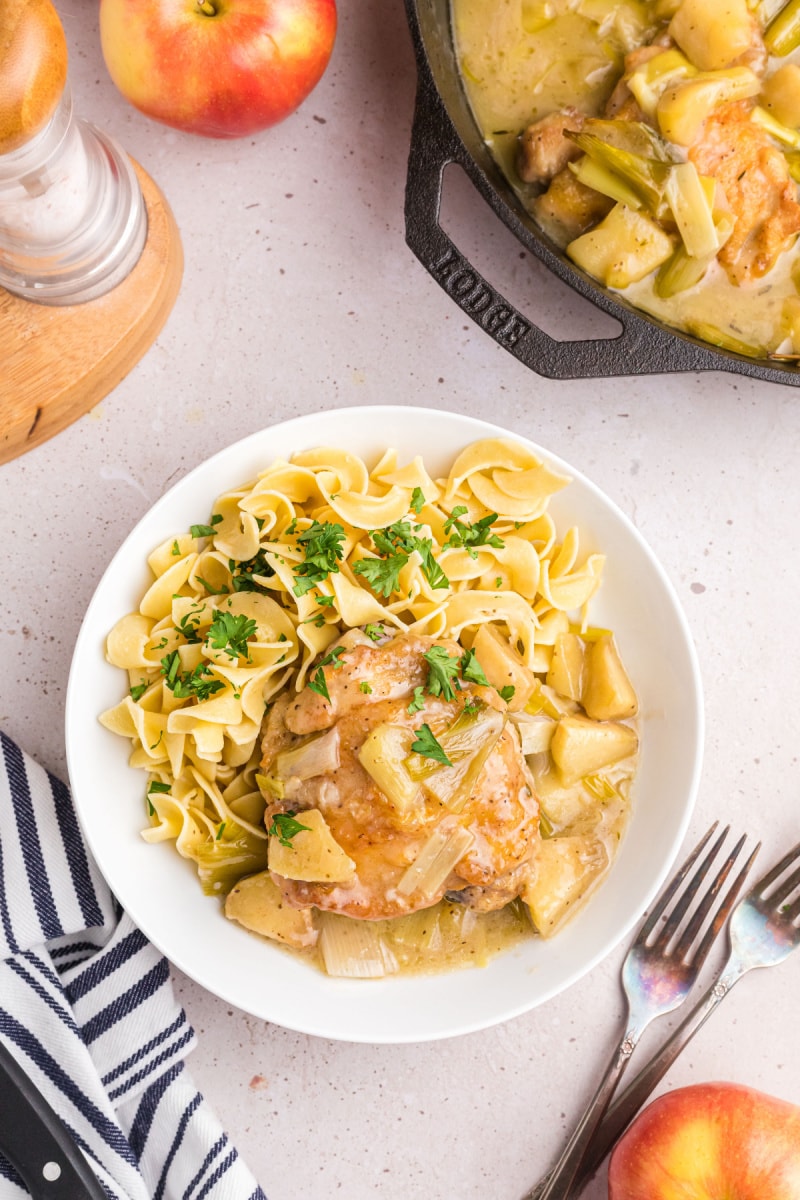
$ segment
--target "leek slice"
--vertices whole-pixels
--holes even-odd
[[[474,834],[468,829],[443,822],[435,829],[423,846],[414,862],[409,866],[397,885],[396,892],[405,897],[418,893],[422,899],[431,899],[444,884],[457,862],[461,859],[474,842]]]
[[[263,838],[257,838],[237,825],[229,822],[222,828],[220,836],[201,847],[196,854],[197,871],[204,893],[208,895],[224,895],[243,877],[265,869],[267,865],[267,844]]]
[[[666,183],[666,197],[688,255],[695,258],[707,258],[716,254],[719,247],[717,232],[713,217],[712,201],[702,183],[694,163],[688,161],[673,166]]]
[[[664,90],[679,81],[687,79],[697,74],[697,70],[679,50],[674,48],[666,50],[643,63],[626,77],[626,83],[643,113],[652,118],[655,114],[658,102]]]
[[[567,163],[569,169],[581,183],[619,203],[623,203],[631,208],[639,208],[641,204],[638,194],[625,182],[624,178],[587,154],[576,162]]]
[[[591,119],[586,121],[581,131],[568,131],[565,135],[590,157],[615,175],[621,178],[638,199],[638,207],[644,207],[654,216],[663,216],[666,210],[664,193],[672,162],[668,146],[652,129],[640,122]]]
[[[764,33],[764,43],[769,53],[779,56],[785,56],[794,50],[800,43],[800,0],[789,0],[767,27]]]
[[[780,122],[762,107],[756,105],[751,114],[751,120],[762,128],[777,140],[795,150],[800,149],[800,131],[791,129]]]
[[[461,811],[469,797],[488,757],[499,739],[505,724],[505,715],[492,708],[483,707],[477,710],[464,709],[449,728],[439,737],[439,742],[451,764],[446,766],[415,753],[409,756],[405,763],[409,776],[416,781],[422,781],[427,792],[441,804],[456,812]]]
[[[397,962],[379,932],[379,927],[368,921],[359,921],[327,912],[321,915],[321,930],[318,943],[327,975],[350,978],[380,978],[397,971]]]
[[[549,748],[551,739],[556,727],[556,721],[544,715],[534,716],[522,713],[513,715],[511,720],[517,727],[520,737],[522,753],[525,757],[546,752]]]
[[[280,780],[294,779],[301,781],[332,772],[340,766],[339,747],[339,730],[337,725],[333,728],[293,749],[277,753],[274,762],[274,770]]]

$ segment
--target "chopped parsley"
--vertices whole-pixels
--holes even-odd
[[[226,826],[226,822],[224,821],[220,823],[217,831],[215,840],[220,841],[223,835]]]
[[[233,559],[229,560],[229,569],[231,573],[233,589],[235,592],[246,591],[263,591],[263,585],[258,582],[254,576],[269,577],[274,575],[274,570],[266,558],[266,550],[261,546],[256,554],[251,559],[238,561]]]
[[[451,761],[438,741],[427,723],[423,723],[419,730],[415,730],[416,739],[411,746],[412,751],[446,766],[453,766]]]
[[[214,527],[224,519],[220,513],[212,515],[210,524],[194,524],[190,526],[190,535],[194,538],[199,538],[213,536],[216,531]]]
[[[420,554],[422,572],[433,588],[449,587],[449,580],[433,555],[432,539],[419,537],[416,531],[424,529],[421,525],[411,526],[407,521],[398,521],[382,530],[372,530],[371,538],[381,557],[376,559],[361,559],[353,568],[355,573],[364,576],[374,591],[386,597],[399,589],[399,575],[415,550]]]
[[[297,581],[293,587],[294,594],[299,597],[304,595],[331,574],[339,571],[339,562],[343,557],[342,543],[345,539],[345,532],[343,527],[337,523],[321,523],[315,520],[310,527],[298,536],[297,541],[303,550],[305,555],[304,562],[295,567],[295,576]]]
[[[192,606],[179,621],[177,626],[174,626],[175,630],[185,638],[187,643],[193,644],[201,642],[202,640],[197,631],[200,621],[200,612],[204,606],[203,602],[202,604]]]
[[[132,685],[130,688],[130,694],[135,703],[142,697],[142,696],[147,689],[149,685],[146,681],[144,681],[137,685]]]
[[[363,681],[359,683],[359,689],[361,693],[366,694],[371,694],[373,690],[369,682]]]
[[[180,556],[180,547],[179,543],[176,538],[173,542],[171,549],[171,554],[174,556]]]
[[[445,648],[434,644],[423,656],[429,667],[427,683],[427,691],[434,696],[441,695],[446,702],[455,698],[455,692],[460,687],[456,677],[461,661],[458,656],[450,656]],[[455,690],[452,682],[455,681]]]
[[[165,678],[166,685],[178,699],[194,698],[201,702],[225,687],[224,681],[208,677],[211,669],[205,664],[200,664],[191,672],[181,672],[181,661],[179,652],[176,650],[161,659],[161,671]]]
[[[319,666],[323,667],[327,665],[332,665],[335,670],[341,669],[344,665],[340,658],[345,652],[345,647],[341,646],[336,646],[323,657],[320,661]]]
[[[171,793],[171,785],[169,784],[157,781],[151,781],[148,788],[148,794],[159,793],[167,794]]]
[[[294,812],[275,814],[271,824],[267,830],[268,836],[277,837],[280,844],[293,849],[292,840],[299,832],[311,829],[296,820]]]
[[[320,666],[311,678],[307,681],[307,687],[321,696],[330,703],[330,696],[327,685],[323,668]]]
[[[499,516],[495,511],[470,524],[459,519],[468,513],[467,506],[459,505],[454,508],[450,516],[445,522],[444,531],[450,535],[444,543],[444,548],[465,548],[472,558],[477,558],[476,547],[487,545],[502,549],[505,544],[498,535],[490,533],[490,527]]]
[[[385,597],[389,597],[392,592],[399,590],[399,575],[404,566],[408,563],[409,555],[401,552],[397,552],[382,558],[364,558],[355,563],[353,569],[355,574],[363,576],[375,592]]]
[[[503,700],[507,702],[512,699],[515,693],[515,686],[511,685],[507,685],[499,689],[498,688],[498,693]]]
[[[228,594],[227,588],[217,588],[202,577],[197,576],[198,581],[200,582],[209,594],[216,595],[224,595]]]
[[[415,514],[418,515],[426,502],[426,499],[420,487],[415,487],[413,490],[410,505]]]
[[[256,621],[245,614],[237,614],[217,609],[208,632],[208,640],[213,648],[225,651],[231,659],[245,658],[250,661],[248,640],[256,634],[257,628]]]
[[[364,626],[364,632],[367,637],[374,642],[379,641],[384,635],[384,630],[383,626],[369,623]]]
[[[412,700],[407,706],[407,713],[412,714],[418,712],[424,707],[425,702],[424,687],[420,686],[414,688],[414,696]]]
[[[461,672],[463,679],[484,686],[489,686],[489,682],[477,659],[474,649],[470,649],[465,652],[460,661]]]

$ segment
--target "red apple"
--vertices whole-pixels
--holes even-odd
[[[298,107],[319,81],[329,61],[335,37],[337,16],[335,0],[100,0],[100,30],[102,51],[112,79],[126,99],[146,115],[179,129],[211,137],[228,138],[248,135],[281,121]]]
[[[614,1148],[608,1178],[610,1200],[800,1200],[800,1107],[744,1086],[728,1083],[710,1083],[685,1087],[659,1097],[641,1112]]]

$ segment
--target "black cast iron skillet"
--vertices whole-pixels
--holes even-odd
[[[465,313],[517,359],[541,375],[559,379],[714,370],[732,371],[760,380],[800,385],[800,369],[789,364],[756,359],[713,347],[644,314],[599,285],[567,259],[528,214],[491,155],[473,117],[461,80],[455,55],[448,0],[405,0],[417,63],[418,83],[408,167],[405,208],[406,240],[418,259]],[[574,290],[619,321],[623,328],[619,337],[584,341],[556,341],[534,325],[474,269],[439,225],[443,172],[449,163],[459,163],[492,208],[525,247]]]

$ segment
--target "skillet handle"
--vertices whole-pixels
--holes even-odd
[[[541,375],[555,379],[586,378],[721,369],[722,363],[701,347],[662,330],[629,312],[622,318],[617,308],[611,314],[622,321],[623,331],[617,338],[564,342],[553,339],[524,316],[471,266],[439,224],[444,167],[453,161],[461,165],[475,182],[474,163],[450,120],[430,72],[414,25],[417,44],[418,84],[408,166],[405,203],[406,242],[424,267],[469,317],[518,360]],[[596,304],[592,294],[585,293]]]

